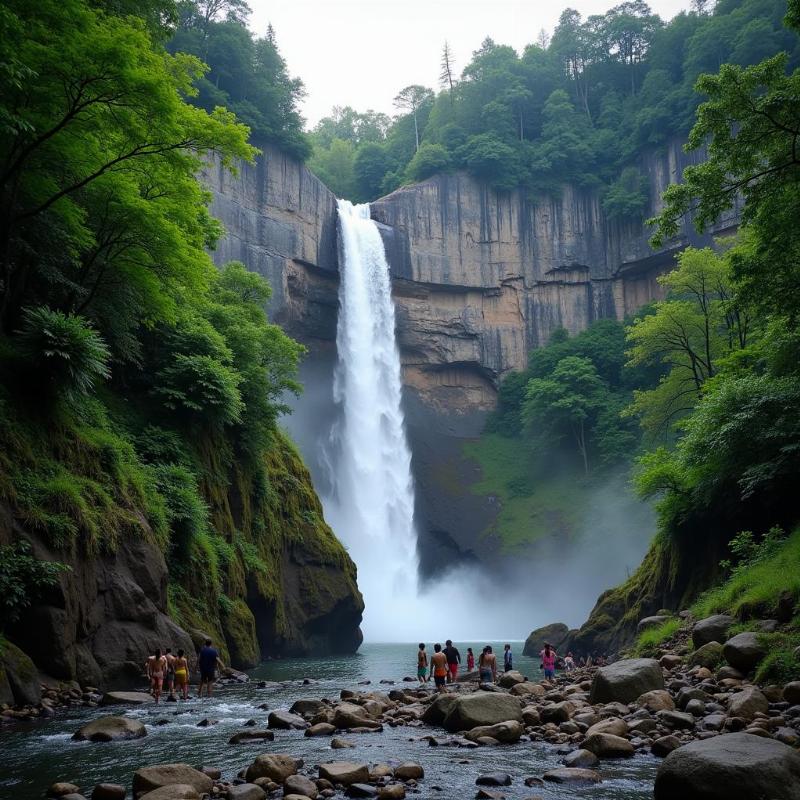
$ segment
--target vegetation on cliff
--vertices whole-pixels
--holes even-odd
[[[458,76],[449,53],[444,57],[440,92],[412,85],[398,95],[397,117],[339,106],[311,132],[314,151],[309,165],[337,195],[367,202],[393,190],[405,182],[418,181],[447,170],[463,169],[501,190],[521,187],[529,192],[556,191],[566,182],[600,190],[608,216],[625,220],[643,218],[649,199],[634,160],[639,153],[688,132],[701,97],[694,89],[699,75],[717,71],[723,62],[746,66],[782,50],[788,52],[790,67],[800,63],[798,39],[781,25],[786,6],[785,0],[719,0],[710,13],[701,9],[679,14],[666,24],[643,1],[633,0],[584,19],[574,9],[565,9],[551,38],[544,33],[521,53],[487,38]],[[400,99],[414,97],[413,108]]]
[[[0,505],[16,522],[0,531],[3,539],[27,531],[43,540],[51,551],[93,557],[113,552],[125,537],[145,537],[164,551],[170,574],[170,612],[183,625],[209,632],[238,652],[238,663],[252,663],[259,651],[249,598],[264,604],[271,642],[298,641],[283,579],[294,554],[312,567],[298,569],[301,578],[320,565],[319,589],[333,605],[349,596],[359,606],[354,566],[326,524],[303,463],[276,423],[283,393],[299,391],[295,368],[304,349],[267,320],[263,308],[271,290],[264,280],[235,262],[218,271],[207,253],[222,231],[207,209],[209,197],[195,177],[208,153],[216,153],[229,168],[234,158],[253,159],[247,128],[222,107],[209,112],[187,102],[206,69],[197,57],[168,53],[159,42],[171,3],[146,3],[141,15],[126,14],[126,4],[63,0],[32,4],[11,0],[2,7],[0,57],[7,81],[0,107],[0,203]],[[28,569],[15,572],[24,583],[49,577]],[[3,555],[19,565],[20,553],[4,548]]]

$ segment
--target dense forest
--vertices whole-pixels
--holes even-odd
[[[290,144],[298,133],[297,94],[269,37],[251,43],[253,109],[223,87],[196,55],[164,49],[171,34],[201,49],[242,25],[215,21],[220,3],[127,2],[123,0],[7,0],[0,11],[0,65],[5,79],[0,108],[0,494],[3,625],[10,625],[57,575],[31,558],[25,538],[9,535],[7,516],[54,553],[89,558],[115,552],[126,537],[142,537],[160,547],[170,568],[169,613],[185,627],[211,631],[241,665],[259,661],[253,616],[244,599],[249,590],[273,603],[277,636],[291,638],[278,567],[288,542],[299,542],[318,562],[339,569],[356,595],[354,567],[326,524],[303,462],[276,424],[284,393],[300,391],[295,369],[304,349],[267,320],[263,309],[271,287],[236,262],[217,270],[208,253],[223,230],[207,211],[210,197],[195,176],[211,152],[232,169],[234,159],[253,160],[248,128],[218,102],[227,101],[262,135]]]
[[[769,659],[762,665],[761,679],[797,678],[799,667],[791,653],[800,641],[796,609],[800,594],[797,568],[769,571],[768,565],[794,563],[798,535],[789,535],[798,520],[795,492],[800,462],[800,335],[798,331],[800,243],[796,223],[800,209],[800,71],[792,69],[790,55],[780,52],[751,67],[729,64],[698,79],[699,105],[687,148],[708,147],[708,160],[685,170],[683,183],[669,187],[655,225],[654,246],[673,235],[682,216],[692,209],[701,230],[738,201],[745,204],[739,234],[706,249],[687,248],[679,255],[676,267],[659,279],[666,296],[626,322],[601,321],[572,338],[557,330],[548,346],[531,354],[528,370],[509,376],[500,388],[500,405],[489,421],[487,434],[527,445],[537,456],[526,490],[555,479],[554,472],[587,481],[630,462],[639,495],[656,500],[658,532],[645,562],[625,584],[604,594],[576,641],[598,646],[630,636],[640,618],[661,608],[682,607],[720,580],[724,582],[697,602],[698,613],[733,611],[742,619],[771,616],[791,626],[768,639]],[[795,43],[800,19],[798,3],[790,3],[786,23]],[[676,629],[671,620],[662,631],[665,638]]]
[[[702,96],[694,90],[698,75],[716,72],[723,63],[750,66],[779,51],[788,52],[790,68],[800,63],[798,39],[781,24],[786,5],[782,0],[722,0],[714,5],[695,1],[693,11],[681,13],[665,24],[642,0],[630,0],[584,20],[575,10],[565,9],[551,37],[545,31],[521,53],[487,38],[463,68],[454,63],[448,46],[443,47],[440,91],[419,85],[402,88],[395,100],[397,117],[339,106],[313,129],[311,167],[338,196],[366,202],[388,193],[404,183],[421,180],[440,172],[462,169],[500,189],[524,188],[531,193],[553,191],[566,181],[602,191],[605,210],[612,217],[641,217],[649,202],[634,157],[644,149],[659,146],[675,136],[687,136]]]

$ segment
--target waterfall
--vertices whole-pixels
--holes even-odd
[[[411,471],[411,456],[406,437],[401,400],[402,389],[400,359],[395,339],[395,316],[388,265],[380,233],[370,217],[369,204],[356,205],[341,199],[338,203],[340,242],[340,278],[337,338],[338,362],[335,370],[333,392],[340,414],[331,434],[329,461],[332,495],[325,499],[326,513],[335,531],[344,540],[359,569],[358,581],[366,602],[363,628],[366,639],[389,639],[397,637],[395,622],[403,602],[413,603],[417,590],[416,532],[414,526],[414,492]]]

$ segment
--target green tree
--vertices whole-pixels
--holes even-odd
[[[433,175],[447,171],[451,162],[450,156],[445,147],[439,144],[424,143],[417,152],[406,169],[406,173],[412,181],[421,181]]]
[[[368,201],[380,196],[385,175],[398,167],[397,162],[391,155],[385,145],[374,142],[365,142],[357,151],[354,161],[354,175],[357,200]]]
[[[394,99],[394,106],[405,111],[411,115],[414,121],[415,151],[419,149],[420,143],[420,136],[419,113],[421,108],[432,101],[433,97],[433,92],[429,89],[420,85],[410,85],[401,90]]]

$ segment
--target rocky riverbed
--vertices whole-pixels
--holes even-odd
[[[146,696],[116,698],[142,705],[82,709],[83,723],[60,735],[58,748],[90,747],[101,759],[110,747],[126,762],[124,768],[64,769],[47,794],[68,799],[120,800],[127,795],[150,800],[199,800],[204,796],[232,800],[333,797],[550,798],[647,798],[667,800],[697,796],[730,800],[759,796],[800,799],[800,684],[757,688],[741,670],[753,642],[740,634],[717,644],[726,655],[713,669],[700,663],[707,642],[689,654],[680,645],[656,659],[624,659],[606,667],[563,674],[552,684],[527,679],[520,671],[502,675],[497,686],[481,686],[469,675],[443,696],[403,680],[334,690],[334,681],[257,681],[225,687],[215,701],[155,707]],[[200,743],[217,742],[212,756]],[[35,796],[19,786],[18,797]]]

